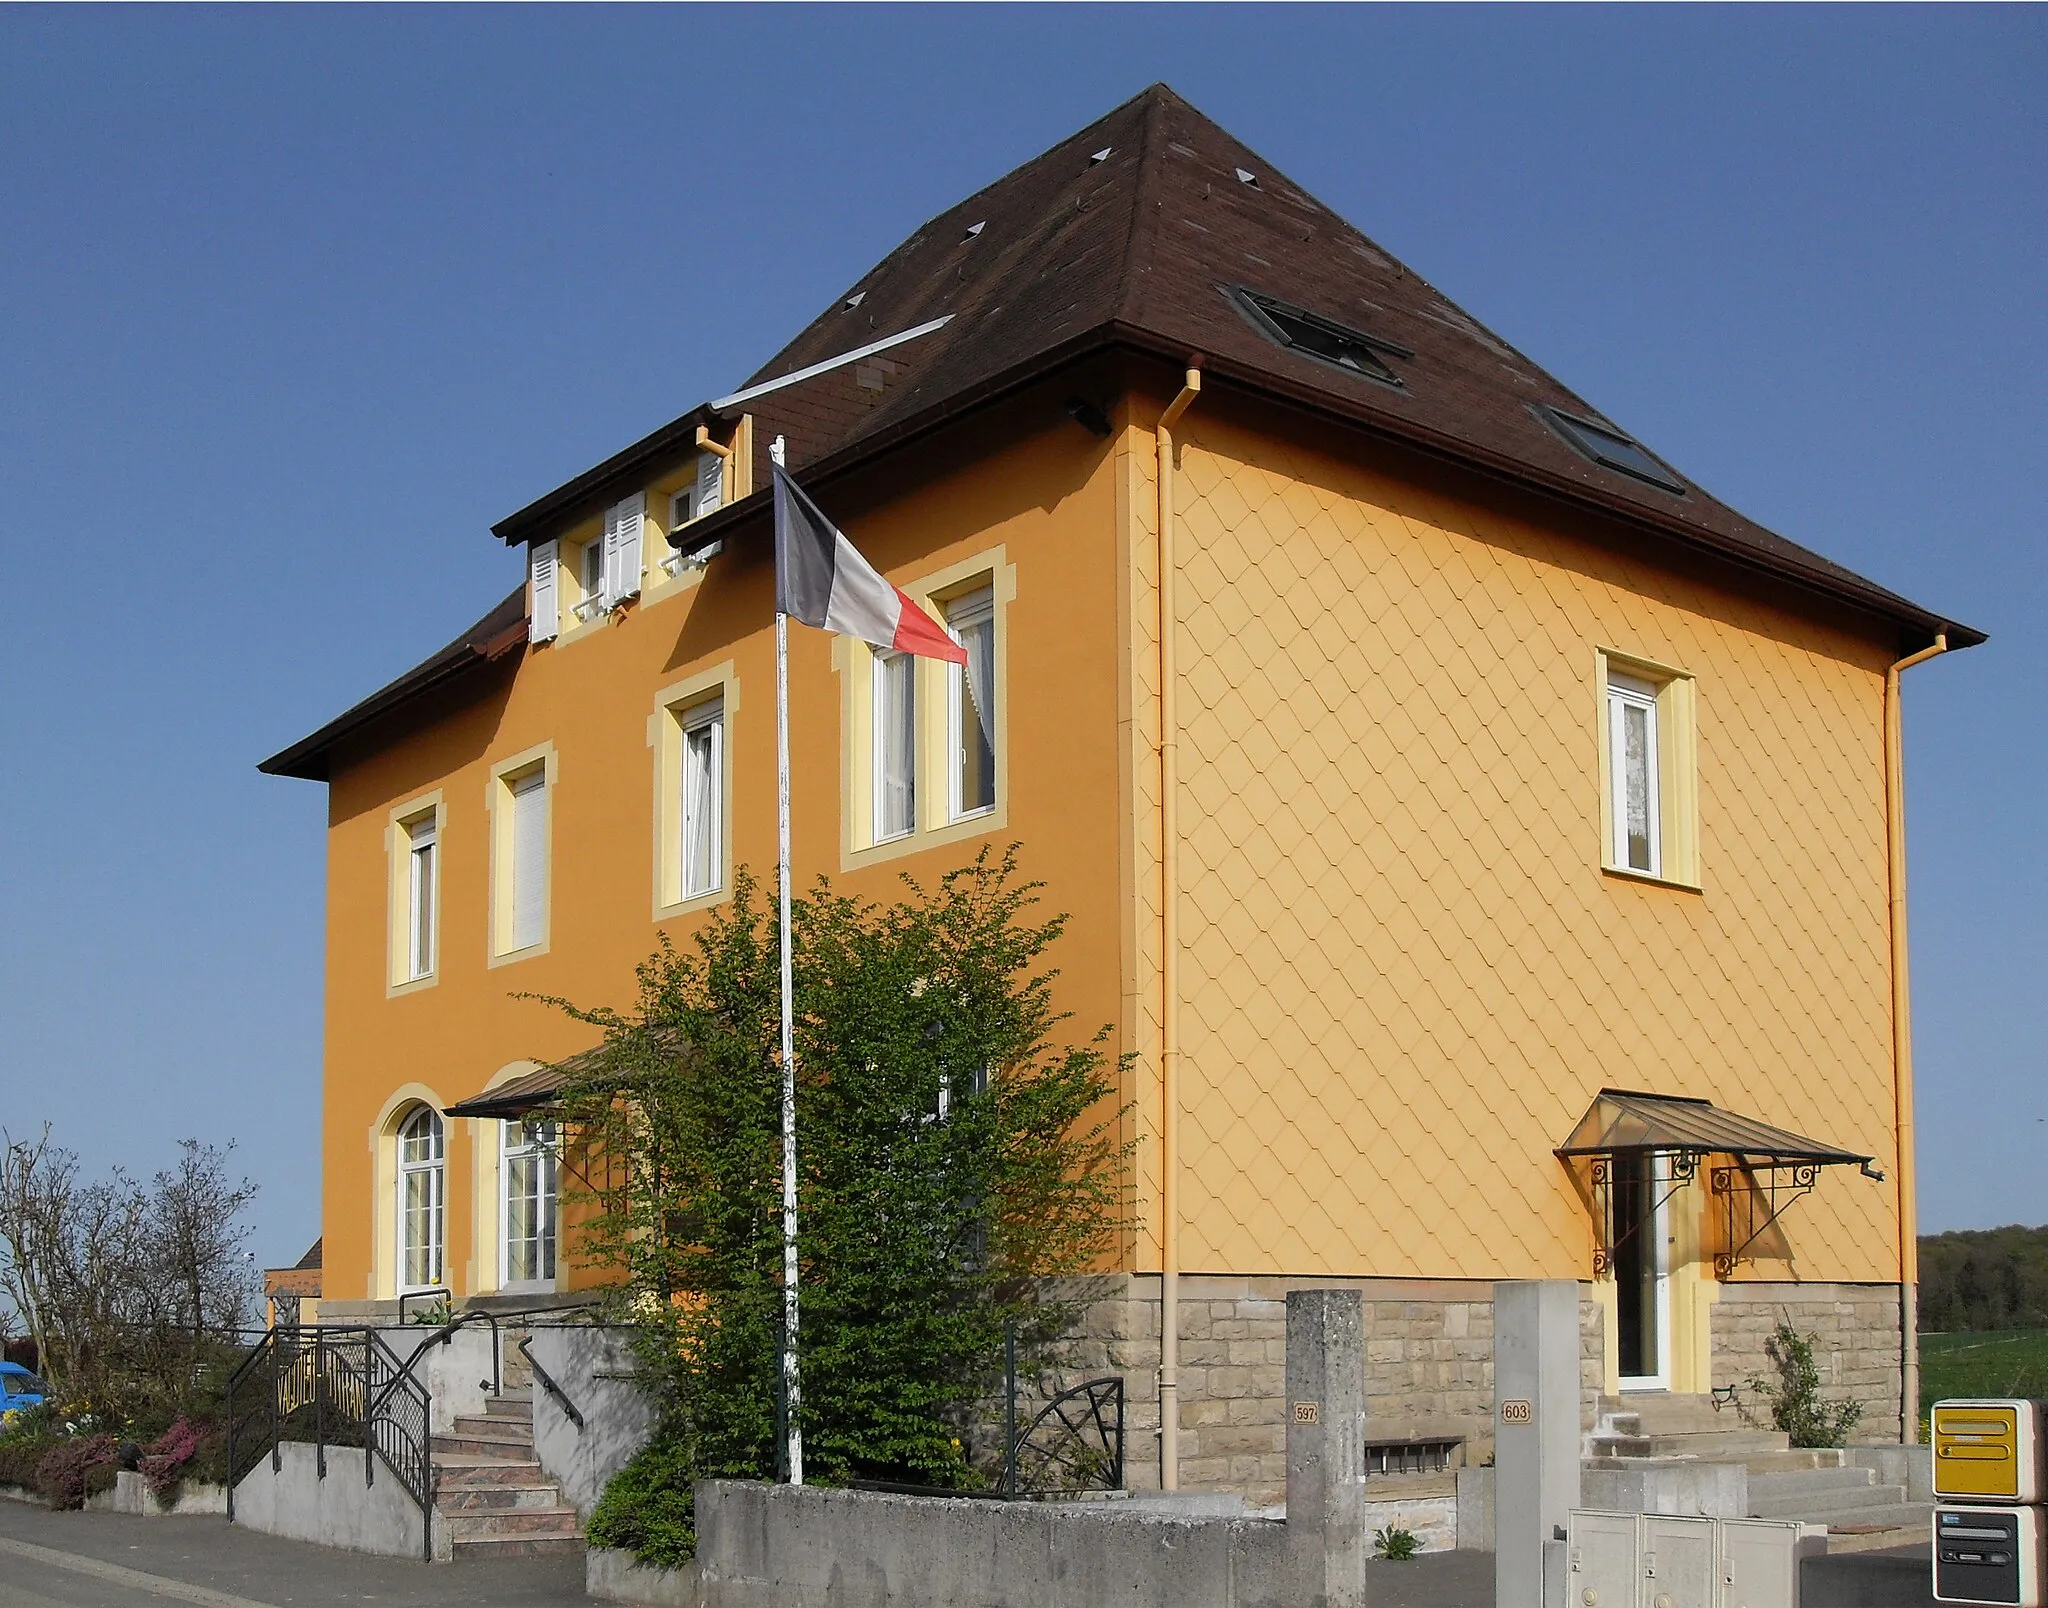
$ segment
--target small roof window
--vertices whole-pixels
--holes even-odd
[[[1388,364],[1386,357],[1413,358],[1412,349],[1375,337],[1262,293],[1240,287],[1235,298],[1255,326],[1277,342],[1314,358],[1392,386],[1403,387],[1403,381]]]
[[[1565,440],[1593,461],[1677,494],[1684,495],[1685,485],[1673,472],[1638,443],[1612,427],[1550,407],[1541,407],[1539,412]]]

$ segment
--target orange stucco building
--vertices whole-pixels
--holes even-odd
[[[543,1065],[587,1047],[589,1031],[521,994],[628,1004],[635,963],[775,861],[773,581],[765,491],[770,443],[877,567],[970,643],[966,672],[796,628],[790,650],[795,870],[876,897],[1012,840],[1071,922],[1061,946],[1061,1004],[1127,1052],[1137,1231],[1089,1336],[1129,1377],[1137,1426],[1160,1428],[1161,1462],[1133,1479],[1257,1485],[1281,1444],[1246,1403],[1278,1403],[1278,1296],[1293,1282],[1362,1284],[1377,1314],[1370,1390],[1389,1433],[1432,1444],[1487,1434],[1490,1281],[1509,1276],[1584,1280],[1591,1373],[1599,1386],[1699,1393],[1746,1376],[1778,1311],[1822,1333],[1838,1381],[1896,1427],[1911,1362],[1912,1205],[1896,666],[1982,638],[1759,528],[1712,498],[1165,89],[1154,89],[917,231],[731,397],[702,406],[499,525],[528,579],[450,648],[266,765],[329,785],[323,1314],[389,1312],[408,1291],[514,1305],[569,1298],[587,1278],[553,1210]]]

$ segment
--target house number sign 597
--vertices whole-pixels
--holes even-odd
[[[1296,1401],[1293,1405],[1293,1421],[1299,1424],[1314,1425],[1319,1423],[1319,1403],[1312,1401]]]
[[[1533,1409],[1531,1401],[1524,1399],[1508,1399],[1501,1402],[1499,1412],[1501,1422],[1505,1424],[1531,1424],[1533,1420]]]

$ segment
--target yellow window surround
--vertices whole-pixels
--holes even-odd
[[[949,603],[986,588],[992,603],[994,806],[954,819],[948,773],[951,761],[948,716],[953,666],[943,660],[913,660],[915,711],[913,829],[879,843],[875,841],[874,713],[876,652],[867,644],[844,636],[833,639],[832,661],[841,678],[841,867],[843,871],[998,832],[1008,827],[1011,786],[1007,715],[1009,703],[1007,608],[1016,595],[1016,571],[1001,544],[902,585],[904,593],[943,623]]]
[[[388,812],[385,839],[387,863],[387,948],[386,993],[389,998],[431,987],[438,981],[443,915],[441,893],[447,822],[442,790],[435,789],[399,804]],[[426,822],[432,825],[431,879],[425,893],[431,905],[430,937],[424,968],[415,975],[413,967],[413,828]]]
[[[1703,889],[1700,859],[1697,682],[1691,673],[1650,659],[1605,648],[1595,648],[1598,748],[1599,862],[1603,872],[1614,877],[1699,892]],[[1627,865],[1616,851],[1616,826],[1612,784],[1615,742],[1610,715],[1610,689],[1616,676],[1655,689],[1658,864],[1653,872]]]
[[[729,897],[732,883],[733,757],[740,688],[733,660],[727,660],[659,690],[648,722],[647,739],[653,762],[653,920],[667,920],[712,906]],[[719,706],[718,722],[716,887],[691,895],[684,886],[683,817],[685,730],[700,711],[715,701]]]
[[[493,764],[484,793],[491,851],[487,960],[491,967],[532,958],[550,952],[552,919],[554,794],[558,779],[558,757],[551,741],[532,746]],[[514,786],[536,775],[541,776],[541,861],[538,870],[539,940],[515,947],[514,916]]]

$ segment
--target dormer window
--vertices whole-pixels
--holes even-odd
[[[1552,407],[1537,407],[1539,414],[1572,446],[1593,461],[1681,496],[1686,488],[1677,475],[1636,442],[1611,426]]]
[[[697,453],[693,476],[689,483],[671,493],[668,511],[668,529],[671,537],[685,526],[714,512],[724,504],[727,456],[707,448]],[[669,576],[679,575],[690,563],[700,563],[711,556],[715,549],[696,552],[687,560],[681,552],[673,552],[662,559],[662,567]]]
[[[1414,357],[1413,350],[1362,332],[1263,293],[1240,287],[1233,298],[1252,324],[1271,339],[1306,356],[1387,385],[1402,387],[1404,383],[1385,359]]]

